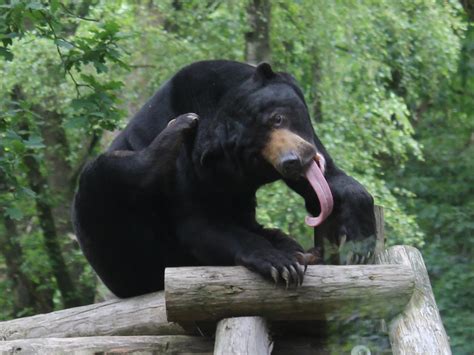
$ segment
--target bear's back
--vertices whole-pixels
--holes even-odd
[[[117,137],[109,147],[109,151],[125,149],[126,150],[140,150],[147,146],[166,126],[171,119],[185,113],[192,112],[196,113],[203,119],[213,115],[219,107],[220,100],[231,90],[239,86],[254,73],[255,67],[250,65],[233,61],[221,60],[195,62],[183,68],[164,84],[130,121],[127,126]]]

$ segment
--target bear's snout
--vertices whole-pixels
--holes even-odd
[[[313,159],[316,154],[316,150],[314,146],[296,134],[287,129],[275,129],[270,135],[269,139],[262,152],[263,157],[285,178],[292,178],[296,179],[303,175],[306,168]]]
[[[295,152],[291,151],[289,153],[284,155],[281,160],[280,163],[280,168],[282,175],[287,176],[292,176],[296,174],[301,170],[301,165],[302,167],[301,161],[299,157]]]

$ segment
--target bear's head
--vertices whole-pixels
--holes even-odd
[[[304,97],[295,80],[288,73],[274,72],[269,64],[263,63],[255,68],[252,76],[222,98],[220,109],[210,124],[207,136],[200,141],[205,145],[199,160],[202,166],[209,162],[215,170],[246,180],[245,178],[257,179],[261,183],[271,182],[280,178],[295,179],[301,177],[317,153],[314,140],[314,134]]]

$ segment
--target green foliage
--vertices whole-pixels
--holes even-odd
[[[472,262],[472,257],[474,250],[474,202],[473,198],[474,144],[473,136],[474,128],[474,102],[472,94],[474,90],[474,29],[472,23],[463,42],[463,47],[457,72],[449,82],[443,83],[439,95],[433,98],[417,125],[418,139],[424,146],[425,162],[412,161],[404,172],[403,186],[417,194],[417,198],[406,202],[410,209],[417,214],[419,224],[426,232],[426,246],[423,251],[430,274],[434,290],[444,322],[450,336],[453,350],[456,354],[472,354],[472,335],[474,331],[473,313],[474,309],[471,301],[474,296],[472,285],[474,281],[474,268]],[[400,180],[401,172],[394,176]]]
[[[67,211],[62,218],[55,210],[62,199],[71,199],[69,190],[63,185],[60,195],[51,194],[51,187],[44,186],[44,192],[38,197],[29,187],[41,178],[51,181],[49,175],[64,174],[60,179],[67,181],[74,178],[74,169],[78,170],[91,150],[87,146],[87,141],[99,136],[105,129],[112,130],[124,119],[124,113],[120,107],[119,95],[123,78],[116,79],[110,75],[109,68],[116,67],[125,73],[129,68],[122,60],[123,51],[117,43],[125,37],[119,32],[120,26],[112,20],[83,19],[83,13],[88,13],[91,2],[80,3],[16,1],[0,6],[0,16],[6,20],[0,27],[3,44],[2,52],[6,60],[0,62],[0,71],[2,75],[0,109],[0,210],[6,217],[16,221],[19,230],[29,229],[35,231],[19,235],[24,260],[19,260],[22,264],[24,274],[40,289],[46,287],[54,290],[58,288],[53,275],[56,271],[50,267],[40,227],[38,212],[31,200],[35,198],[42,201],[53,214],[54,232],[50,229],[42,233],[64,233],[61,219],[69,218]],[[73,272],[79,279],[74,292],[78,294],[94,288],[95,278],[76,246],[69,246],[64,234],[57,236],[53,234],[48,237],[63,246],[68,272]],[[49,171],[51,155],[62,167],[62,171]],[[54,299],[58,307],[64,299],[65,290],[61,290],[61,299],[56,291]],[[35,160],[40,171],[32,171],[33,166],[27,166],[29,156]],[[101,6],[97,6],[95,15],[100,19]],[[45,137],[50,140],[49,147],[44,143]],[[53,117],[59,118],[52,124]],[[34,239],[36,243],[26,243]]]
[[[291,72],[302,86],[318,135],[341,168],[361,181],[384,207],[389,243],[422,246],[442,315],[456,353],[472,353],[469,337],[473,330],[471,301],[473,233],[472,173],[473,167],[474,59],[473,30],[468,28],[457,1],[420,0],[343,2],[279,0],[272,2],[271,35],[272,61],[276,69]],[[22,268],[33,281],[45,280],[44,288],[58,290],[45,254],[36,208],[30,201],[37,197],[28,185],[24,157],[33,156],[40,164],[41,172],[47,176],[47,148],[43,128],[54,115],[58,116],[67,139],[66,149],[61,153],[71,167],[80,167],[85,157],[94,152],[93,138],[126,125],[125,112],[132,116],[154,91],[177,70],[192,61],[216,58],[244,60],[245,34],[249,29],[246,16],[247,1],[158,1],[145,3],[130,1],[0,1],[0,76],[0,211],[19,225],[20,241],[25,256]],[[312,230],[304,225],[305,212],[302,199],[281,183],[268,185],[258,193],[258,218],[265,225],[284,229],[306,246],[310,247]],[[93,288],[94,277],[90,267],[80,272],[80,284]],[[0,296],[0,317],[11,317],[12,301]],[[72,268],[82,257],[76,248],[67,252],[68,266]],[[8,282],[0,280],[0,295],[12,288]],[[53,205],[58,196],[44,196]],[[60,306],[59,295],[55,292],[56,305]],[[22,95],[13,95],[20,86]],[[105,134],[103,145],[111,138]]]
[[[385,207],[385,215],[390,234],[390,242],[422,245],[423,233],[418,227],[413,214],[408,214],[398,200],[411,192],[389,184],[385,175],[385,167],[393,165],[402,166],[411,155],[421,159],[421,147],[413,137],[414,130],[411,121],[421,96],[438,94],[439,83],[444,80],[455,70],[460,43],[458,37],[453,29],[462,30],[462,22],[451,5],[433,6],[431,1],[419,1],[416,5],[411,1],[380,1],[369,5],[357,2],[332,3],[308,1],[299,5],[293,2],[279,2],[279,6],[275,8],[272,25],[274,33],[272,46],[274,61],[295,75],[304,88],[315,117],[321,116],[315,125],[317,133],[339,165],[362,182],[376,198],[376,203]],[[283,199],[275,205],[281,205]]]

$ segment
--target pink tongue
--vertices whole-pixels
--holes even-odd
[[[312,227],[315,227],[319,225],[329,216],[332,211],[333,207],[333,197],[331,191],[320,167],[314,159],[311,164],[306,173],[306,177],[315,191],[320,202],[321,211],[319,216],[315,217],[306,216],[305,220],[306,224]],[[322,162],[323,168],[324,170],[324,162]]]

